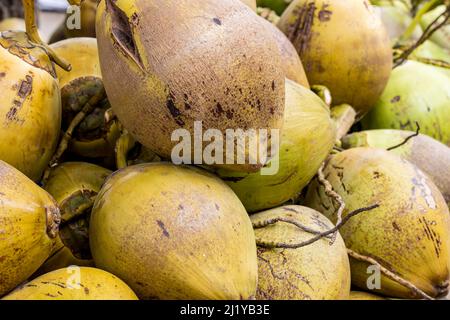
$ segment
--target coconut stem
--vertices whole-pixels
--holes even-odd
[[[288,218],[280,217],[276,218],[274,218],[261,221],[255,222],[252,223],[254,229],[258,229],[266,227],[270,225],[272,225],[278,222],[283,222],[291,224],[306,232],[317,235],[321,234],[321,231],[315,230],[301,224],[296,221],[292,220]]]
[[[339,207],[337,211],[337,223],[335,224],[339,225],[342,221],[342,215],[344,211],[346,205],[343,199],[338,193],[334,191],[332,186],[330,182],[325,178],[324,172],[323,172],[326,165],[326,162],[324,162],[318,171],[318,182],[324,187],[325,193],[328,197],[330,197],[336,201],[339,205]],[[332,239],[332,243],[335,241],[337,233],[335,233]]]
[[[313,91],[316,95],[320,97],[325,104],[329,107],[331,107],[332,101],[332,96],[330,91],[326,86],[320,85],[312,85],[311,87],[311,91]]]
[[[71,67],[69,63],[63,59],[58,57],[54,51],[46,44],[44,42],[41,38],[36,24],[35,13],[35,4],[34,0],[22,0],[24,8],[25,21],[26,27],[26,31],[31,41],[32,42],[46,51],[52,61],[54,62],[66,71],[70,71]]]
[[[409,59],[414,60],[423,63],[438,67],[448,69],[450,69],[450,63],[446,61],[437,59],[433,59],[421,57],[414,56]]]
[[[336,124],[337,129],[336,138],[338,140],[345,136],[350,130],[356,120],[357,114],[354,108],[346,103],[341,105],[335,106],[331,109],[331,114],[332,118]]]
[[[351,212],[342,219],[341,223],[338,224],[333,228],[327,231],[323,232],[308,240],[300,243],[288,243],[269,241],[265,241],[261,239],[257,238],[256,240],[256,244],[261,247],[266,248],[276,248],[293,249],[297,249],[314,243],[323,238],[336,233],[339,229],[347,223],[352,217],[357,215],[361,213],[369,211],[379,207],[380,205],[376,204],[368,207],[361,208]]]
[[[134,147],[136,143],[135,141],[126,129],[123,129],[122,132],[121,136],[119,138],[116,143],[115,151],[116,155],[116,165],[118,169],[126,168],[128,165],[128,152]]]
[[[418,122],[416,120],[416,124],[417,128],[415,133],[407,137],[404,141],[399,144],[392,147],[385,149],[388,151],[390,151],[398,148],[404,145],[410,140],[413,138],[418,136],[420,132],[420,126]]]
[[[82,109],[73,119],[70,124],[68,128],[61,139],[56,152],[53,156],[44,174],[42,181],[42,185],[45,185],[48,179],[50,172],[51,168],[57,166],[61,157],[67,149],[70,141],[72,137],[73,132],[76,128],[83,120],[89,113],[91,113],[97,104],[107,96],[103,87],[96,95],[92,96]]]
[[[435,19],[424,31],[422,35],[417,42],[413,44],[404,50],[397,50],[398,53],[394,55],[394,69],[404,63],[403,62],[407,60],[414,50],[421,45],[433,35],[435,31],[439,30],[442,27],[446,25],[450,18],[450,4],[446,6],[446,10]],[[442,19],[442,21],[438,21]]]
[[[374,259],[370,257],[359,254],[350,249],[347,249],[348,255],[354,259],[360,261],[368,263],[372,265],[376,265],[385,276],[409,289],[417,295],[422,297],[428,300],[435,300],[427,294],[410,282],[402,278],[391,271],[384,267],[378,262]]]

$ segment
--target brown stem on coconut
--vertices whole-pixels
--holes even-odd
[[[421,37],[413,44],[404,50],[396,50],[396,53],[394,57],[394,68],[399,66],[405,62],[415,49],[421,45],[433,35],[435,31],[439,30],[442,27],[446,25],[450,19],[450,4],[447,4],[446,9],[443,13],[438,16],[424,31]]]
[[[40,47],[47,52],[51,60],[61,67],[63,69],[67,71],[71,71],[71,67],[69,63],[63,59],[59,58],[53,50],[46,44],[44,42],[41,38],[36,24],[35,11],[35,0],[22,0],[24,8],[25,21],[26,27],[26,32],[31,40],[36,46]]]
[[[369,211],[379,207],[380,205],[376,204],[368,207],[361,208],[351,212],[342,219],[341,223],[338,224],[333,228],[327,231],[323,232],[308,240],[300,243],[288,243],[271,241],[267,241],[257,238],[256,241],[257,246],[270,249],[273,248],[296,249],[312,244],[321,239],[330,235],[333,235],[353,217],[361,213]]]
[[[440,0],[430,0],[426,3],[418,10],[410,24],[400,39],[400,43],[402,41],[408,40],[411,37],[420,21],[424,14],[425,14],[431,10],[439,1]]]
[[[398,148],[404,145],[410,140],[415,137],[419,136],[420,130],[421,129],[419,124],[416,120],[415,124],[416,123],[417,128],[415,133],[407,137],[404,141],[399,144],[392,147],[385,149],[388,151],[390,151]]]
[[[446,61],[443,60],[426,58],[414,56],[409,59],[414,60],[423,63],[438,67],[448,69],[450,69],[450,63]]]
[[[332,96],[330,91],[326,86],[320,85],[312,85],[311,87],[311,91],[312,91],[323,100],[328,107],[331,107],[332,101]]]
[[[334,191],[332,186],[330,182],[326,179],[323,171],[326,165],[326,162],[324,162],[318,171],[318,181],[324,188],[325,194],[332,199],[336,201],[339,205],[339,207],[337,213],[337,223],[335,224],[339,225],[342,221],[342,215],[345,209],[345,203],[343,199],[338,193]],[[334,233],[332,240],[332,244],[335,241],[337,233]]]
[[[348,255],[353,259],[373,265],[376,265],[385,276],[411,290],[415,294],[425,299],[430,300],[435,300],[427,294],[410,282],[402,278],[386,268],[382,266],[379,262],[374,259],[370,257],[359,254],[350,249],[347,249]]]
[[[254,229],[258,229],[266,227],[270,225],[276,224],[278,222],[283,222],[291,224],[304,231],[312,234],[319,235],[321,234],[321,231],[315,230],[301,224],[294,220],[288,219],[290,218],[280,217],[276,217],[278,218],[267,219],[269,220],[257,221],[252,223]]]
[[[122,169],[128,166],[128,154],[131,149],[135,146],[136,142],[126,129],[122,129],[122,133],[118,140],[117,140],[115,149],[116,157],[116,163],[117,169]]]
[[[104,89],[101,89],[96,95],[92,96],[79,113],[74,117],[69,126],[67,130],[65,131],[56,151],[51,160],[44,174],[42,181],[42,185],[45,185],[48,179],[50,172],[51,168],[57,166],[61,157],[67,149],[73,133],[76,128],[83,120],[88,114],[92,112],[96,105],[106,97],[106,93]]]

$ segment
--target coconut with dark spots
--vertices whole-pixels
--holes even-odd
[[[32,275],[49,256],[56,246],[56,240],[60,218],[59,210],[55,201],[51,196],[23,174],[8,164],[0,160],[0,297],[16,287]]]
[[[450,78],[439,69],[433,66],[414,61],[408,61],[403,65],[398,67],[393,70],[392,75],[386,88],[375,107],[361,122],[363,129],[396,129],[416,131],[416,121],[420,126],[420,132],[429,136],[449,146],[450,146],[450,114],[449,110],[450,104]]]
[[[330,115],[330,109],[322,100],[311,91],[287,79],[286,88],[285,122],[282,133],[280,150],[277,157],[271,160],[264,169],[258,172],[249,174],[226,170],[218,170],[217,174],[233,189],[249,212],[255,212],[278,206],[296,197],[315,175],[317,171],[332,149],[336,139],[336,127]]]
[[[350,258],[353,285],[364,290],[373,289],[373,291],[390,297],[405,298],[439,297],[447,294],[449,282],[449,250],[450,216],[448,207],[440,191],[427,175],[408,161],[383,149],[371,148],[353,148],[333,155],[324,168],[324,176],[330,183],[334,191],[338,193],[346,204],[343,216],[354,210],[378,204],[379,207],[352,217],[340,230],[347,247],[357,254],[371,258],[398,277],[408,282],[418,290],[412,290],[389,278],[379,268],[377,275],[373,264]],[[338,204],[325,194],[324,187],[315,179],[308,188],[304,204],[323,213],[333,222],[337,221],[336,215]]]
[[[248,6],[237,0],[208,0],[197,2],[185,0],[152,1],[144,0],[121,1],[103,0],[99,3],[97,19],[97,35],[102,73],[106,90],[114,112],[124,126],[139,142],[164,158],[171,158],[172,151],[179,141],[172,141],[172,136],[176,129],[186,129],[194,141],[194,122],[200,120],[204,130],[217,129],[225,142],[226,129],[255,130],[258,138],[266,141],[268,146],[278,144],[271,137],[259,134],[263,130],[282,129],[284,106],[284,76],[279,49],[264,23]],[[264,165],[267,160],[247,148],[242,155],[246,162],[239,164],[234,153],[234,161],[227,161],[224,157],[215,164],[241,171],[256,171]],[[236,151],[239,143],[235,138],[234,145]]]
[[[136,294],[120,279],[114,275],[102,270],[88,267],[83,267],[74,266],[67,268],[59,269],[41,276],[29,282],[22,285],[2,299],[4,300],[138,300]]]
[[[399,130],[379,129],[381,130],[369,130],[360,132],[356,132],[346,136],[342,140],[342,145],[345,149],[359,147],[371,147],[387,149],[393,148],[391,151],[414,164],[430,177],[440,190],[450,208],[450,175],[445,173],[450,173],[450,148],[436,140],[425,135],[420,134],[404,143],[410,137],[414,136],[414,132]]]
[[[307,88],[311,87],[310,86],[301,60],[295,48],[288,38],[274,25],[268,21],[265,20],[268,29],[272,32],[280,51],[282,59],[282,66],[284,71],[285,77]]]
[[[26,34],[22,32],[1,32],[0,37],[0,136],[0,159],[12,165],[33,180],[39,180],[48,164],[54,152],[59,139],[61,123],[61,102],[59,88],[54,67],[45,50],[31,42]]]
[[[278,24],[279,28],[283,31],[296,47],[305,68],[306,74],[311,85],[319,84],[324,85],[330,89],[335,104],[350,104],[356,109],[359,119],[373,107],[386,85],[392,68],[392,51],[388,35],[380,19],[375,14],[368,0],[294,0],[284,12]]]
[[[120,277],[143,299],[254,299],[256,291],[257,275],[256,245],[251,223],[246,211],[239,199],[227,185],[215,176],[195,167],[177,166],[167,163],[153,163],[132,166],[118,171],[108,179],[97,196],[91,215],[89,235],[91,250],[96,266]]]
[[[267,248],[258,246],[258,283],[257,300],[340,300],[349,298],[351,278],[349,260],[344,242],[338,233],[334,241],[328,238],[324,238],[307,246],[295,249],[287,248]],[[319,232],[326,232],[335,226],[324,216],[316,211],[302,206],[290,205],[262,212],[251,216],[252,223],[256,226],[262,224],[266,221],[281,218],[292,221]],[[308,240],[315,236],[292,224],[282,221],[273,224],[255,228],[255,234],[257,241],[294,244]]]
[[[89,221],[92,208],[96,197],[107,177],[113,172],[93,164],[82,162],[66,162],[52,169],[44,187],[44,189],[52,195],[58,204],[61,212],[61,221],[56,245],[51,255],[39,269],[36,273],[40,275],[52,271],[72,265],[83,266],[94,266],[89,245]]]

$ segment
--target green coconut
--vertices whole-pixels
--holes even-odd
[[[449,206],[450,206],[450,175],[445,173],[450,173],[450,148],[436,140],[425,135],[420,134],[399,147],[392,149],[391,152],[396,154],[409,161],[418,167],[430,177],[442,193]],[[398,130],[381,129],[379,130],[369,130],[355,133],[345,136],[342,140],[342,145],[344,148],[367,147],[373,147],[386,149],[390,149],[403,143],[406,139],[414,134],[413,132]],[[429,156],[431,155],[439,155],[437,156]]]
[[[348,299],[350,291],[350,268],[346,248],[342,238],[338,233],[335,241],[331,243],[330,239],[324,238],[309,245],[297,249],[277,248],[268,248],[258,245],[258,283],[257,300],[327,300]],[[262,227],[268,220],[283,218],[300,224],[321,232],[331,229],[335,226],[324,216],[315,210],[300,206],[292,205],[277,208],[250,216],[255,227],[255,236],[259,241],[274,242],[299,243],[310,239],[312,235],[287,222],[279,222]]]
[[[386,89],[377,103],[375,107],[361,122],[363,129],[393,129],[410,130],[415,131],[417,121],[421,128],[421,133],[428,135],[450,146],[450,114],[449,110],[450,104],[450,78],[441,72],[438,68],[415,61],[408,61],[407,63],[394,69]]]
[[[360,257],[352,254],[351,264],[352,284],[364,290],[372,289],[376,292],[390,297],[409,298],[437,297],[446,295],[448,291],[450,266],[449,253],[450,214],[446,203],[442,195],[431,179],[418,168],[406,160],[385,150],[376,148],[353,148],[332,156],[325,166],[323,173],[335,192],[339,194],[346,205],[343,216],[356,209],[369,207],[375,204],[380,205],[373,210],[353,216],[340,230],[346,245],[354,253],[374,259],[377,263],[398,277],[395,281],[380,269],[376,275],[373,261],[366,262]],[[324,187],[315,179],[308,189],[305,201],[306,205],[323,213],[333,222],[337,221],[337,203],[325,194]],[[407,281],[412,287],[407,288],[401,279]],[[374,277],[380,280],[379,285]]]
[[[253,212],[275,207],[280,205],[296,196],[311,180],[333,147],[336,137],[336,130],[335,125],[330,116],[330,111],[326,104],[311,91],[287,79],[286,84],[286,106],[285,119],[281,139],[280,155],[271,160],[264,170],[271,168],[278,168],[277,172],[265,174],[261,171],[254,173],[245,173],[226,170],[217,170],[218,174],[236,193],[248,211]]]

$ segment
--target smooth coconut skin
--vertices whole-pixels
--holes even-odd
[[[0,296],[4,295],[31,276],[48,257],[54,248],[60,217],[59,210],[51,196],[23,174],[11,166],[0,160]]]
[[[44,189],[52,195],[58,204],[61,212],[61,222],[57,239],[57,244],[52,254],[39,269],[37,273],[42,274],[72,265],[83,266],[93,266],[93,262],[89,247],[88,227],[90,215],[94,200],[105,180],[113,172],[93,164],[81,162],[66,162],[58,166],[51,171]]]
[[[102,270],[88,267],[73,267],[56,270],[41,276],[23,285],[4,298],[3,300],[138,300],[136,294],[121,280],[112,274]],[[77,278],[76,272],[79,272],[79,278]],[[79,280],[80,282],[74,282]]]
[[[418,167],[432,179],[441,192],[450,207],[450,170],[450,148],[434,139],[425,135],[420,135],[415,137],[407,143],[390,151],[413,163]],[[398,145],[405,141],[405,139],[414,134],[414,132],[398,130],[370,130],[353,133],[344,137],[342,141],[343,148],[367,147],[371,147],[387,149]]]
[[[444,61],[445,62],[450,63],[450,51],[445,49],[433,42],[429,40],[427,40],[420,46],[410,55],[412,60],[419,58],[425,58]],[[441,71],[450,77],[450,69],[443,67],[437,67],[436,65],[436,69]]]
[[[388,35],[380,19],[375,15],[369,2],[365,0],[294,0],[284,12],[278,24],[279,28],[283,31],[296,47],[304,66],[310,84],[321,84],[329,88],[332,94],[335,105],[346,103],[352,105],[361,117],[373,107],[387,83],[392,67],[392,52]]]
[[[344,241],[338,233],[335,242],[330,246],[330,239],[322,239],[310,245],[296,249],[270,249],[258,247],[258,267],[259,265],[257,300],[340,300],[349,298],[351,279],[349,261]],[[254,225],[262,221],[281,217],[291,219],[296,222],[318,231],[324,232],[334,227],[332,223],[324,216],[318,212],[306,207],[290,205],[263,212],[250,216]],[[293,225],[283,222],[279,222],[270,226],[255,229],[255,238],[270,242],[300,243],[307,240],[314,236]]]
[[[288,38],[274,25],[265,19],[261,19],[267,24],[267,28],[273,33],[273,36],[279,48],[282,59],[282,66],[284,71],[285,77],[307,88],[310,87],[303,65],[297,52],[295,48]]]
[[[92,38],[84,38],[80,37],[60,41],[55,43],[50,46],[59,57],[71,62],[72,70],[68,72],[57,66],[56,70],[61,90],[63,117],[63,127],[68,127],[70,122],[89,100],[93,96],[104,89],[100,66],[97,43],[96,39]],[[116,142],[120,135],[120,130],[118,121],[114,120],[107,124],[104,124],[104,112],[110,106],[106,101],[97,105],[95,110],[88,115],[78,127],[73,135],[69,145],[69,150],[73,153],[80,156],[89,158],[114,157]],[[98,118],[100,118],[100,124]]]
[[[357,253],[371,257],[396,274],[414,285],[432,297],[444,295],[448,290],[449,268],[449,248],[450,214],[444,198],[429,177],[409,162],[385,150],[373,148],[354,148],[333,155],[324,169],[324,174],[334,189],[343,199],[346,204],[344,215],[353,210],[379,204],[379,208],[353,217],[339,230],[347,247]],[[337,208],[315,179],[308,189],[305,204],[323,213],[332,221],[336,221]],[[408,289],[382,275],[380,290],[373,290],[387,296],[402,298],[422,298],[415,295]],[[367,281],[373,274],[367,270],[368,264],[351,259],[352,284],[367,291]]]
[[[183,0],[156,1],[152,0],[114,1],[104,0],[99,3],[97,19],[97,34],[102,72],[108,97],[115,113],[126,129],[141,143],[164,158],[170,158],[172,149],[178,142],[171,141],[172,133],[179,128],[186,129],[194,136],[194,121],[202,121],[204,130],[214,128],[225,134],[226,129],[280,129],[283,123],[284,101],[284,75],[279,50],[262,20],[250,9],[240,1],[228,0],[217,1],[209,0],[198,2]],[[254,165],[247,160],[247,164],[228,165],[235,170],[246,171],[256,171],[264,164],[260,161]],[[258,160],[257,154],[249,155],[247,150],[246,155]]]
[[[279,170],[275,175],[263,175],[259,172],[247,174],[225,170],[218,170],[218,175],[233,189],[249,212],[255,212],[278,206],[295,197],[311,180],[332,149],[336,139],[336,127],[330,116],[330,110],[321,99],[309,90],[287,79],[286,86],[286,92],[285,121],[282,133],[278,164]],[[267,166],[276,165],[276,159],[270,161]]]
[[[33,180],[38,180],[41,176],[55,150],[59,137],[61,122],[61,103],[59,89],[54,68],[46,52],[42,49],[31,43],[24,32],[1,32],[0,37],[0,99],[1,103],[0,108],[0,159],[14,166]]]
[[[374,108],[361,122],[363,129],[398,129],[416,131],[416,122],[418,122],[421,129],[421,133],[428,135],[450,147],[450,113],[448,112],[450,105],[450,78],[443,73],[438,68],[415,61],[408,61],[407,63],[394,69],[388,85]]]
[[[119,276],[143,299],[251,299],[255,297],[257,280],[257,269],[256,246],[251,222],[242,204],[230,188],[218,178],[204,171],[194,167],[178,166],[166,163],[153,163],[128,167],[113,174],[103,186],[95,202],[90,221],[90,245],[96,266]]]

